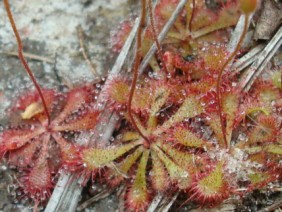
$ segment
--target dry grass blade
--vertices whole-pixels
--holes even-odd
[[[24,57],[25,57],[29,59],[35,60],[48,63],[53,64],[54,64],[54,60],[50,59],[46,57],[41,56],[30,53],[25,52],[23,53]],[[18,52],[13,51],[9,51],[7,52],[0,52],[0,54],[6,54],[4,55],[14,56],[18,57]]]
[[[264,46],[262,43],[251,50],[245,55],[234,63],[232,66],[232,70],[237,71],[235,72],[239,72],[241,71],[250,65],[254,62],[261,51],[263,50]]]
[[[241,15],[236,26],[235,30],[233,32],[231,37],[227,48],[228,52],[234,52],[235,49],[239,41],[241,34],[243,33],[245,21],[245,15]],[[247,23],[248,23],[248,25],[247,27],[248,29],[253,16],[251,15],[249,15]]]
[[[152,200],[152,202],[149,207],[147,211],[148,212],[155,212],[163,198],[163,195],[159,194]]]
[[[260,54],[252,65],[242,77],[241,86],[245,91],[248,91],[256,78],[259,76],[266,66],[267,64],[274,55],[281,45],[282,43],[282,26],[268,44]]]
[[[80,186],[83,181],[83,177],[79,178],[75,175],[73,175],[62,173],[58,181],[52,195],[45,210],[45,212],[61,211],[75,211],[79,200],[80,199],[81,191],[82,187]]]
[[[163,198],[161,202],[159,203],[159,207],[154,211],[156,212],[168,212],[171,207],[177,198],[179,194],[178,192],[172,197]]]
[[[63,195],[64,191],[67,186],[69,181],[70,181],[70,175],[68,175],[64,173],[62,173],[57,183],[51,198],[49,201],[47,206],[45,210],[47,212],[47,211],[51,211],[56,208],[60,200],[62,195]]]
[[[107,77],[109,78],[116,75],[117,74],[121,71],[122,66],[123,66],[128,55],[134,39],[136,35],[138,26],[140,21],[138,17],[135,21],[135,23],[133,29],[132,29],[130,34],[123,47],[113,67],[110,72],[110,75]]]

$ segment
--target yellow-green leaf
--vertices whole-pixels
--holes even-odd
[[[233,130],[233,126],[236,118],[236,114],[239,106],[239,95],[236,93],[230,92],[224,94],[222,99],[223,103],[222,102],[223,110],[223,111],[226,115],[226,122],[227,120],[226,127],[226,139],[229,145],[230,143]]]
[[[208,143],[197,136],[193,133],[187,129],[180,127],[179,127],[175,129],[174,128],[173,135],[176,140],[176,142],[181,144],[187,147],[198,148],[204,148],[205,146],[209,146],[209,143]]]
[[[269,144],[271,145],[267,145],[266,149],[267,151],[268,152],[274,154],[282,155],[282,145]]]
[[[85,149],[82,153],[82,159],[86,166],[88,170],[94,170],[103,166],[105,166],[109,163],[121,156],[139,144],[141,144],[137,142],[132,142],[127,144],[119,146],[114,146],[102,149],[103,148],[95,148]]]
[[[178,110],[174,115],[170,117],[170,119],[165,122],[156,132],[155,134],[159,134],[163,132],[165,130],[180,122],[184,121],[185,119],[194,117],[202,113],[203,111],[202,105],[197,97],[191,95],[185,99],[183,103]]]
[[[175,163],[184,169],[189,170],[193,170],[194,166],[195,168],[194,159],[198,158],[196,156],[188,152],[185,152],[172,147],[171,145],[163,143],[158,146],[169,156],[170,156]],[[199,162],[198,160],[197,162]]]
[[[185,170],[179,166],[175,163],[167,156],[155,145],[153,145],[153,149],[160,159],[164,164],[169,174],[171,181],[176,183],[180,189],[186,189],[190,187],[191,183],[191,177],[188,171]]]
[[[150,199],[149,192],[147,187],[146,178],[146,171],[147,163],[149,156],[149,150],[145,150],[147,151],[144,151],[142,157],[138,166],[137,172],[132,184],[129,188],[126,194],[126,202],[128,207],[133,211],[145,211],[149,203]]]
[[[164,192],[168,187],[170,183],[168,174],[162,162],[159,158],[154,151],[151,152],[152,160],[152,169],[150,175],[150,176],[154,190],[161,192]]]
[[[129,132],[124,132],[126,133],[122,134],[122,141],[126,142],[131,141],[137,140],[141,137],[140,136],[137,132],[131,131],[127,131]]]

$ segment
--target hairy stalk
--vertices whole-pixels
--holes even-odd
[[[224,71],[227,66],[236,55],[240,49],[242,45],[244,39],[247,32],[249,15],[246,14],[245,17],[244,24],[244,28],[239,40],[238,44],[236,46],[235,50],[231,53],[219,71],[217,82],[216,90],[217,96],[216,94],[218,106],[218,114],[220,118],[220,122],[223,135],[224,141],[226,148],[229,148],[230,145],[226,137],[226,129],[224,125],[224,120],[222,112],[222,111],[221,90],[220,89],[222,77]]]
[[[191,17],[188,24],[190,25],[188,25],[189,29],[190,34],[192,31],[192,22],[194,17],[195,5],[195,0],[192,0],[192,12]]]
[[[33,83],[36,88],[37,92],[38,92],[42,102],[44,109],[44,111],[47,117],[48,121],[48,125],[50,125],[50,120],[51,122],[49,111],[48,113],[47,105],[42,93],[41,89],[34,76],[28,65],[28,64],[23,54],[23,47],[21,39],[17,29],[16,26],[10,7],[8,0],[4,0],[4,3],[6,11],[16,39],[18,46],[18,55],[20,60],[26,71]]]
[[[141,131],[137,125],[135,120],[133,116],[132,109],[132,102],[134,94],[136,87],[138,75],[138,72],[141,60],[141,51],[142,33],[144,26],[145,28],[146,18],[146,0],[142,0],[141,4],[142,4],[141,12],[140,16],[140,20],[137,32],[136,45],[135,60],[132,72],[133,72],[133,77],[130,92],[128,102],[128,113],[131,121],[134,127],[140,135],[147,143],[148,146],[149,144],[149,140]]]
[[[153,34],[153,38],[155,43],[156,43],[157,48],[157,52],[158,56],[161,61],[161,63],[164,69],[165,73],[168,73],[166,65],[163,59],[163,54],[161,46],[159,41],[158,40],[157,32],[156,31],[155,22],[153,14],[153,4],[152,0],[149,0],[149,4],[148,7],[149,9],[150,23]]]

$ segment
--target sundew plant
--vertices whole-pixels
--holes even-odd
[[[172,16],[180,1],[176,0],[159,0],[154,6],[152,0],[142,0],[136,39],[134,61],[129,75],[119,74],[109,77],[102,87],[95,82],[81,85],[63,92],[43,88],[38,84],[23,55],[21,40],[7,0],[3,1],[17,41],[19,57],[27,72],[36,87],[36,91],[26,91],[9,110],[19,115],[18,125],[8,124],[0,135],[0,156],[17,171],[17,181],[20,193],[17,198],[32,200],[35,205],[46,205],[56,183],[56,175],[60,170],[85,177],[84,187],[88,179],[92,182],[105,184],[110,188],[119,188],[123,185],[123,195],[119,196],[124,202],[124,211],[147,211],[156,195],[161,195],[170,198],[177,192],[181,198],[181,206],[194,203],[195,207],[214,207],[231,197],[242,197],[258,189],[262,189],[273,183],[281,183],[282,173],[281,159],[282,155],[282,116],[281,67],[265,67],[265,74],[256,78],[250,89],[244,89],[242,85],[243,75],[232,65],[250,51],[243,44],[253,15],[259,7],[260,2],[256,0],[217,1],[219,6],[212,11],[204,0],[188,0],[162,40],[158,39],[160,33]],[[120,119],[114,131],[114,138],[105,145],[78,145],[74,138],[83,133],[94,133],[97,125],[103,120],[102,111],[97,102],[97,96],[102,96],[106,111],[116,114]],[[116,29],[111,41],[113,52],[119,53],[133,26],[132,20],[126,20]],[[229,48],[232,30],[242,16],[242,30],[233,49]],[[146,68],[140,72],[141,64],[153,44],[157,51],[150,59]]]

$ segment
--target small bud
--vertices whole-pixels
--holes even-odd
[[[243,13],[248,14],[249,14],[255,11],[257,7],[257,0],[240,0],[240,8]]]

